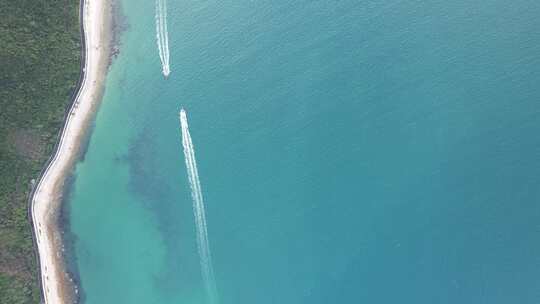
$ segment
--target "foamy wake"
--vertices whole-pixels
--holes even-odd
[[[156,0],[156,12],[155,16],[156,24],[156,33],[157,43],[159,54],[160,59],[162,66],[162,72],[165,77],[168,77],[170,73],[169,60],[168,32],[167,27],[167,13],[166,0]]]
[[[218,300],[217,288],[216,287],[208,238],[205,210],[203,197],[197,168],[194,149],[189,131],[188,123],[186,113],[183,108],[180,113],[180,119],[182,135],[182,142],[188,176],[193,202],[193,210],[195,218],[197,238],[197,243],[200,260],[202,275],[206,291],[209,298],[209,303],[213,304],[217,304]]]

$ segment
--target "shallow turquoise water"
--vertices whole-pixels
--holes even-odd
[[[76,237],[75,256],[86,304],[131,303],[207,303],[197,252],[191,199],[182,150],[178,114],[180,107],[187,108],[206,205],[209,236],[221,304],[274,303],[540,303],[540,109],[540,2],[532,0],[504,1],[300,1],[168,1],[168,12],[172,75],[164,81],[155,44],[154,1],[123,1],[129,29],[123,34],[121,52],[108,77],[106,93],[86,153],[76,169],[74,185],[69,198],[71,230]]]

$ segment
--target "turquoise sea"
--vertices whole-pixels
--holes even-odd
[[[284,304],[384,303],[540,304],[540,17],[540,0],[456,0],[450,1],[374,0],[235,0],[169,0],[167,6],[171,75],[164,79],[156,46],[155,1],[121,0],[127,29],[121,36],[121,50],[108,75],[106,91],[85,151],[77,165],[66,201],[74,249],[71,257],[78,273],[84,304]],[[205,201],[207,229],[219,300],[209,303],[201,274],[191,194],[184,158],[178,113],[182,106],[186,109]]]

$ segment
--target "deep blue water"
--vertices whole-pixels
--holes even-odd
[[[282,1],[168,1],[171,77],[163,79],[156,45],[153,1],[122,1],[129,29],[123,34],[121,51],[108,76],[106,92],[84,160],[78,164],[70,202],[77,261],[86,303],[206,303],[196,246],[191,197],[181,145],[178,111],[184,106],[188,113],[206,205],[209,237],[221,304],[434,303],[468,303],[475,304],[540,303],[540,92],[540,2],[534,0],[434,1]]]

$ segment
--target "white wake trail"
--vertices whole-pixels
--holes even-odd
[[[163,20],[162,25],[163,29],[163,33],[165,33],[164,38],[164,48],[165,52],[166,66],[169,67],[169,48],[168,37],[167,18],[167,5],[166,0],[162,0],[163,2]]]
[[[163,51],[161,41],[161,39],[162,41],[160,27],[161,29],[161,18],[160,20],[161,11],[160,0],[156,0],[156,10],[155,14],[156,26],[156,38],[158,49],[158,51],[161,63],[163,64],[164,60],[163,55]]]
[[[168,40],[167,21],[166,0],[156,0],[155,4],[156,8],[155,21],[156,19],[156,37],[159,55],[162,66],[162,71],[164,76],[168,77],[170,73],[169,62],[169,53]]]
[[[183,108],[180,113],[180,119],[182,135],[182,142],[188,176],[193,202],[193,210],[195,219],[197,238],[197,245],[200,258],[201,270],[204,283],[208,298],[211,304],[217,304],[218,298],[209,244],[203,196],[201,188],[192,140],[190,135],[186,112]]]

